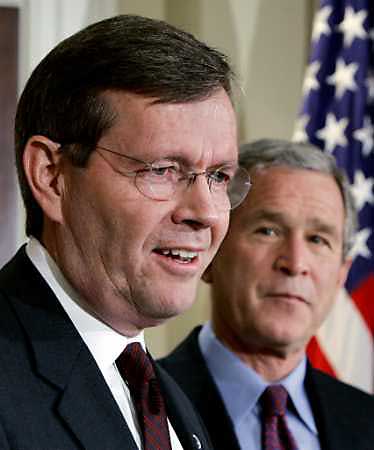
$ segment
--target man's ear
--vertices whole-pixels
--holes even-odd
[[[353,262],[351,258],[346,258],[342,263],[341,267],[340,267],[338,283],[339,288],[343,288],[348,276],[348,274]]]
[[[213,280],[212,271],[212,264],[209,264],[209,265],[204,272],[202,276],[202,280],[208,284],[211,284]]]
[[[61,162],[61,156],[60,145],[41,135],[35,135],[30,138],[26,144],[23,155],[23,166],[27,180],[34,197],[42,209],[45,215],[53,221],[58,222],[62,222],[61,202],[62,184],[60,180]]]

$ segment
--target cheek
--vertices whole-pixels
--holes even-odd
[[[217,249],[221,244],[227,233],[229,225],[229,215],[227,214],[228,215],[223,214],[219,219],[215,227],[213,227],[212,232],[212,237],[214,242]]]
[[[235,309],[246,309],[248,305],[248,298],[252,290],[255,283],[254,279],[255,271],[252,265],[251,259],[247,252],[243,252],[240,246],[231,245],[230,252],[225,251],[221,254],[219,254],[215,268],[214,280],[220,291],[225,292],[226,298],[230,299],[230,308],[232,304]]]
[[[252,248],[244,238],[238,233],[233,232],[232,227],[229,236],[225,239],[217,258],[217,265],[219,270],[217,275],[219,278],[220,282],[229,284],[231,289],[243,290],[245,292],[249,290],[254,283],[259,270],[265,269],[264,264],[260,267],[262,256],[258,250]]]
[[[334,293],[338,293],[339,289],[344,285],[345,278],[343,268],[337,263],[329,261],[324,263],[316,264],[315,277],[314,277],[316,288],[319,294],[319,295],[328,294],[334,295]]]
[[[159,226],[165,216],[165,211],[161,204],[147,199],[136,191],[134,187],[130,185],[120,190],[112,191],[110,195],[105,194],[104,198],[95,195],[94,199],[100,201],[101,206],[96,210],[99,220],[101,220],[107,228],[108,237],[113,240],[114,238],[131,242],[137,242],[146,240],[150,233]]]
[[[315,309],[315,325],[318,326],[323,322],[335,301],[341,288],[342,278],[342,274],[339,269],[333,271],[331,270],[332,264],[321,264],[314,279],[315,291],[315,304],[317,305]]]

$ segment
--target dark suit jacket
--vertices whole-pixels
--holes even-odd
[[[374,450],[374,401],[373,397],[328,376],[308,365],[306,379],[306,388],[313,412],[320,438],[320,443],[322,450]],[[232,422],[226,410],[225,406],[213,379],[206,365],[198,344],[198,335],[201,327],[197,327],[168,357],[162,359],[160,363],[175,379],[190,398],[201,416],[210,435],[215,450],[240,450]]]
[[[124,419],[92,356],[53,293],[25,253],[24,248],[0,271],[0,449],[15,450],[138,450]],[[168,416],[184,448],[192,450],[198,447],[194,434],[200,439],[203,449],[211,449],[200,419],[196,415],[190,403],[177,385],[161,367],[157,370],[166,405]]]

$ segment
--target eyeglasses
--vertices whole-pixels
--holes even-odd
[[[181,190],[185,190],[196,181],[198,176],[205,176],[214,203],[217,209],[227,211],[235,208],[240,205],[245,198],[251,186],[250,178],[247,172],[244,168],[232,165],[225,165],[200,172],[195,172],[187,171],[181,167],[180,163],[174,160],[168,159],[161,159],[150,163],[112,150],[101,146],[96,146],[96,149],[100,155],[114,170],[127,177],[134,177],[135,186],[141,194],[150,199],[160,201],[167,201],[172,199],[175,193]],[[135,170],[127,170],[120,165],[116,166],[101,152],[109,153],[141,164],[142,168]]]

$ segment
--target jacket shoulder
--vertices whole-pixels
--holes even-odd
[[[351,409],[358,405],[361,411],[363,407],[374,413],[374,397],[371,395],[351,385],[332,377],[325,373],[317,369],[312,369],[313,384],[315,385],[315,388],[325,393],[328,397],[335,398],[338,403],[342,406],[345,405]]]
[[[307,392],[309,397],[320,438],[321,448],[332,449],[338,448],[341,450],[372,450],[374,441],[374,429],[373,425],[374,413],[374,397],[350,385],[336,379],[316,369],[308,367],[305,383]]]

